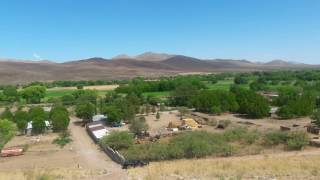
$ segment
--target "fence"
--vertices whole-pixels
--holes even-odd
[[[99,143],[99,144],[101,148],[112,160],[121,165],[123,165],[124,164],[126,160],[118,151],[114,150],[111,148],[109,146],[100,144],[98,139],[96,139],[96,138],[88,127],[87,125],[86,129],[89,135],[94,141],[94,142]]]
[[[108,146],[106,146],[100,145],[103,150],[111,159],[117,163],[121,164],[122,165],[124,164],[126,160],[118,151],[114,150]]]

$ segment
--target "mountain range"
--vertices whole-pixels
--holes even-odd
[[[162,53],[157,53],[148,52],[135,56],[121,55],[108,59],[97,57],[87,59],[70,61],[62,63],[57,63],[50,61],[32,61],[22,60],[4,59],[0,60],[0,84],[12,84],[25,83],[33,81],[73,80],[100,80],[123,79],[132,78],[137,76],[156,77],[166,75],[173,75],[189,73],[205,73],[228,72],[235,72],[268,70],[287,69],[320,68],[320,65],[311,65],[299,63],[295,63],[282,60],[275,60],[265,63],[259,63],[246,60],[218,59],[201,59],[180,55],[174,55]]]

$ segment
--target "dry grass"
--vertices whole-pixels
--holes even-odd
[[[90,170],[72,169],[61,169],[56,168],[58,169],[37,169],[27,170],[5,171],[0,171],[0,179],[7,180],[52,180],[61,179],[65,180],[84,179],[103,179],[103,176],[107,174],[108,172],[104,170],[94,171]]]
[[[173,179],[225,179],[320,179],[320,157],[317,155],[299,155],[291,154],[289,155],[277,155],[273,156],[264,155],[240,157],[209,159],[187,160],[182,160],[152,163],[148,166],[144,168],[138,168],[130,170],[131,177],[134,179],[140,179],[155,180],[159,179],[160,180],[164,179],[168,180]]]

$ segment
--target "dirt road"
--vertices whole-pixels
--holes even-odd
[[[77,118],[73,117],[71,119],[70,128],[69,126],[72,136],[74,149],[76,154],[79,158],[79,167],[87,169],[104,169],[108,172],[100,179],[121,180],[128,179],[126,171],[121,169],[121,166],[111,160],[104,152],[100,150],[98,145],[96,145],[88,135],[84,128],[76,123],[80,121]]]

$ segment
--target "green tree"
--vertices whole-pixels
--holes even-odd
[[[107,115],[107,121],[110,123],[119,123],[121,120],[123,116],[121,112],[117,107],[112,105],[107,105],[109,106],[104,106],[102,110],[102,113],[106,115]]]
[[[46,88],[42,86],[30,86],[28,87],[24,89],[23,89],[22,93],[22,97],[26,100],[27,103],[32,103],[37,104],[35,103],[40,103],[42,98],[44,98],[46,93]]]
[[[88,102],[86,103],[78,103],[76,106],[75,110],[76,116],[80,118],[86,123],[90,121],[91,121],[92,118],[95,113],[95,107],[92,103]]]
[[[6,120],[0,119],[0,151],[6,143],[13,137],[15,136],[16,132],[17,129],[15,124],[12,122],[8,120]]]
[[[237,87],[233,87],[231,90],[234,94],[235,92],[236,99],[239,105],[238,113],[239,111],[239,113],[248,115],[248,117],[253,118],[261,118],[269,116],[270,108],[268,100],[266,99],[262,96],[252,91]]]
[[[6,107],[4,111],[2,113],[0,117],[2,119],[6,119],[12,121],[14,120],[12,112],[11,112],[9,107]]]
[[[108,136],[104,136],[100,141],[100,144],[103,146],[107,145],[113,149],[118,150],[127,149],[132,146],[134,142],[134,138],[132,134],[127,131],[112,131]]]
[[[75,97],[72,95],[69,94],[65,95],[61,97],[62,103],[62,104],[66,106],[73,105],[75,102]]]
[[[27,128],[28,120],[28,116],[29,116],[27,112],[21,110],[17,110],[19,111],[16,111],[14,117],[14,121],[15,121],[18,128],[20,132],[22,132]]]
[[[129,128],[130,132],[131,132],[136,135],[140,135],[142,132],[146,132],[149,128],[148,124],[146,123],[146,119],[143,117],[139,117],[141,118],[136,118],[130,122]]]
[[[236,77],[235,76],[234,83],[237,84],[247,84],[249,82],[247,77],[243,76],[245,75],[240,75]]]
[[[66,131],[68,129],[69,121],[70,123],[69,113],[67,109],[65,107],[61,106],[53,107],[50,113],[50,118],[52,125],[53,130],[57,132],[62,131]]]
[[[46,124],[45,121],[48,117],[48,116],[45,111],[44,111],[42,107],[34,107],[29,110],[29,117],[32,122],[32,133],[35,134],[39,134],[44,132],[46,128]]]
[[[6,86],[3,90],[3,95],[4,95],[6,100],[10,102],[13,102],[18,100],[19,98],[19,94],[15,86]]]

